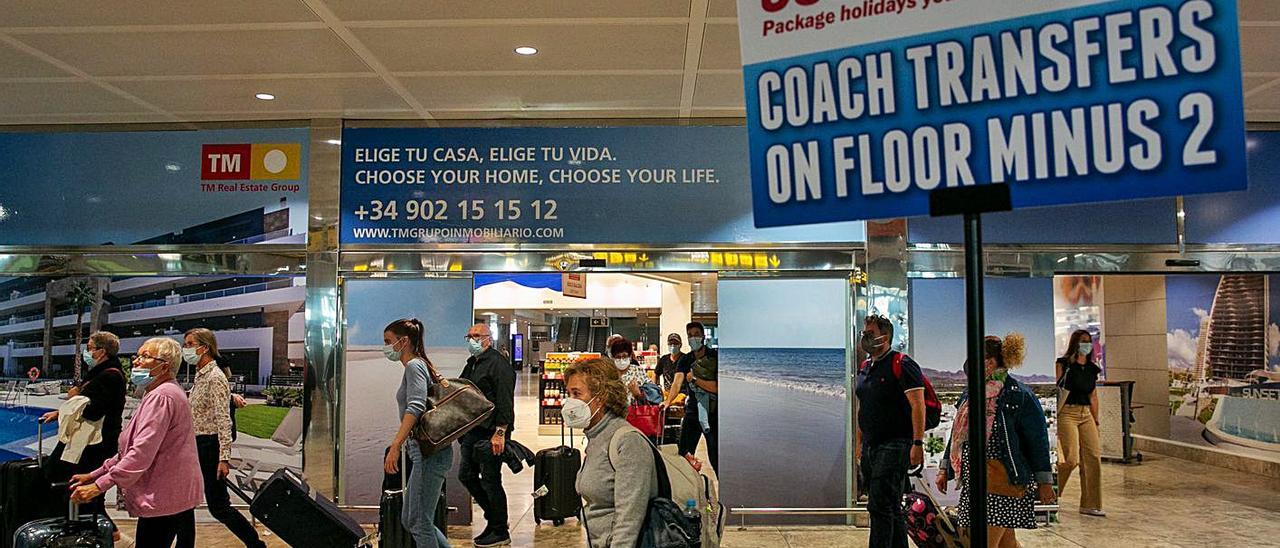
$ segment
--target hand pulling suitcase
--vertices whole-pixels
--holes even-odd
[[[581,508],[581,500],[576,490],[576,476],[582,464],[582,458],[579,450],[565,444],[564,425],[561,423],[562,445],[558,447],[539,451],[535,454],[534,473],[534,516],[535,524],[539,524],[543,521],[550,521],[557,526],[562,525],[566,518],[578,516]]]
[[[67,517],[42,519],[30,522],[18,529],[13,538],[14,548],[109,548],[113,546],[114,529],[107,516],[95,514],[84,517],[79,516],[79,504],[70,501]],[[61,484],[63,489],[67,488],[66,484]]]
[[[45,474],[43,458],[43,424],[37,420],[37,439],[38,451],[36,457],[0,463],[0,548],[12,548],[15,532],[26,523],[43,518],[53,518],[62,515],[62,504],[66,499],[53,489]]]
[[[416,545],[410,533],[404,527],[401,518],[407,479],[412,472],[412,462],[402,448],[399,474],[384,474],[383,487],[379,510],[379,547],[384,548],[396,548],[401,547],[412,548]],[[443,484],[433,520],[436,527],[447,534],[448,526],[448,509],[445,489]]]
[[[368,535],[357,521],[338,508],[335,504],[319,493],[313,493],[308,485],[290,469],[279,469],[267,479],[250,503],[250,513],[290,546],[313,548],[347,548],[372,546],[375,535]],[[243,498],[247,498],[239,488],[227,483]]]

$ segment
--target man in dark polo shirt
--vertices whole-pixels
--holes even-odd
[[[870,547],[907,548],[907,538],[901,505],[908,467],[923,464],[923,443],[925,424],[925,409],[923,376],[917,363],[909,357],[891,349],[893,324],[884,316],[871,316],[866,319],[860,345],[870,358],[860,369],[856,391],[858,402],[858,437],[854,443],[859,449],[860,468],[868,491],[868,509],[870,516]]]
[[[692,322],[686,325],[686,334],[689,340],[690,352],[683,355],[678,362],[672,387],[663,405],[668,407],[680,392],[686,394],[685,413],[681,426],[681,437],[678,444],[678,453],[688,458],[695,453],[700,437],[706,437],[708,458],[713,469],[719,472],[718,463],[718,410],[714,408],[707,410],[708,428],[704,433],[698,417],[697,400],[691,388],[695,386],[711,394],[718,394],[718,373],[716,379],[696,378],[693,365],[700,359],[709,358],[713,364],[718,361],[717,351],[706,346],[705,328],[701,322]]]

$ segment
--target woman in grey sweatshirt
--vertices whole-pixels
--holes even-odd
[[[592,548],[630,548],[635,546],[644,523],[649,501],[658,495],[657,479],[652,450],[647,439],[625,420],[627,409],[627,392],[613,363],[602,358],[575,363],[566,369],[564,376],[570,400],[563,411],[566,425],[584,430],[588,440],[582,469],[577,478],[576,489],[584,500],[584,513],[589,543]]]

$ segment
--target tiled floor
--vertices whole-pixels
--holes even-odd
[[[1078,513],[1078,484],[1069,485],[1059,522],[1039,530],[1019,532],[1022,546],[1055,548],[1280,546],[1280,480],[1261,479],[1225,469],[1147,453],[1145,462],[1137,466],[1104,465],[1104,490],[1107,518],[1088,518]],[[741,529],[731,524],[725,529],[724,548],[839,548],[868,546],[868,530],[839,527],[755,527]],[[529,470],[515,476],[505,469],[514,546],[558,548],[586,545],[582,528],[572,518],[564,526],[534,525],[528,491],[533,483]],[[535,449],[560,445],[560,436],[538,437],[536,430],[536,380],[523,374],[517,389],[517,440]],[[200,546],[216,548],[240,546],[222,527],[215,523],[200,525]],[[471,538],[479,533],[482,523],[470,528],[452,527],[449,534],[455,548],[471,546]],[[267,537],[271,547],[287,546],[274,537]]]
[[[1100,548],[1280,546],[1280,481],[1253,478],[1216,467],[1148,454],[1145,463],[1135,466],[1105,465],[1104,473],[1107,519],[1081,516],[1073,496],[1078,496],[1078,486],[1069,486],[1059,523],[1039,530],[1021,532],[1018,537],[1024,547]],[[726,531],[723,547],[730,548],[838,548],[867,546],[868,532],[864,529],[832,527],[789,528],[755,527],[742,530],[730,524]],[[535,526],[526,511],[517,512],[513,503],[513,547],[558,547],[583,546],[583,531],[573,519],[562,527]],[[217,548],[239,546],[218,524],[200,525],[200,546]],[[456,547],[470,546],[472,531],[454,527],[449,533]],[[272,537],[271,546],[286,546]]]

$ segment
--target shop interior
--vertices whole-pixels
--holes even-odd
[[[633,357],[654,383],[664,384],[655,374],[659,358],[668,352],[666,339],[669,333],[679,333],[683,341],[686,323],[697,320],[706,326],[710,347],[715,348],[716,317],[715,288],[717,276],[713,273],[680,273],[646,274],[605,273],[588,275],[584,297],[567,296],[561,284],[562,274],[483,274],[475,276],[474,322],[488,324],[494,335],[495,346],[509,358],[518,372],[516,408],[518,420],[523,425],[537,425],[535,450],[561,445],[560,410],[563,398],[562,368],[580,359],[608,355],[606,344],[610,337],[621,336],[633,344]],[[535,429],[523,426],[517,432],[535,433]]]

